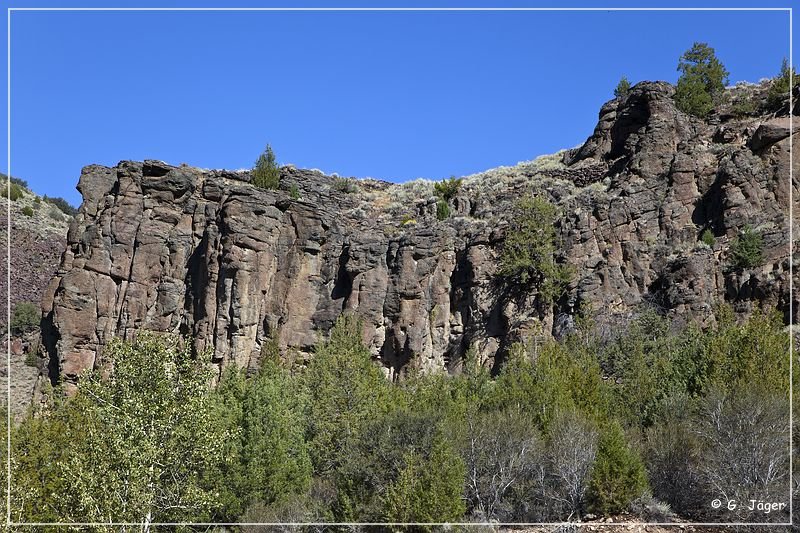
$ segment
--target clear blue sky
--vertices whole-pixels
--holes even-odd
[[[710,43],[731,73],[731,83],[775,75],[790,45],[787,12],[109,12],[15,12],[11,14],[12,101],[12,173],[28,181],[34,190],[80,203],[75,186],[82,166],[92,163],[114,165],[121,160],[150,158],[211,168],[249,168],[269,141],[280,161],[346,175],[400,181],[421,177],[437,179],[515,163],[579,144],[593,131],[601,104],[610,98],[618,79],[676,81],[678,56],[696,40]],[[788,6],[792,4],[729,1],[705,6]],[[81,1],[75,6],[144,6],[148,4]],[[174,6],[210,6],[210,2],[170,3]],[[399,2],[381,6],[446,5]],[[467,1],[447,5],[470,6],[490,4]],[[11,6],[48,5],[12,1]],[[636,6],[629,2],[607,2],[616,6]],[[538,5],[516,2],[505,6]],[[5,149],[1,161],[7,170]]]

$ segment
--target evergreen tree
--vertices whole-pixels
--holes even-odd
[[[627,78],[628,77],[623,76],[620,80],[614,91],[615,98],[620,98],[626,96],[630,89],[631,85]]]
[[[278,189],[280,182],[280,170],[277,164],[275,155],[269,143],[265,150],[258,158],[252,171],[252,183],[257,187],[267,189]]]
[[[536,283],[543,302],[547,305],[562,295],[572,276],[571,269],[556,262],[555,257],[558,234],[555,225],[557,218],[557,208],[541,196],[526,196],[515,204],[514,211],[501,253],[499,274],[510,282],[525,285]]]
[[[448,522],[457,521],[465,513],[465,505],[462,496],[465,472],[464,463],[447,442],[438,437],[428,454],[422,454],[412,449],[404,455],[404,466],[395,482],[390,486],[385,500],[386,520],[390,522]]]
[[[366,422],[373,419],[384,409],[388,383],[377,366],[373,363],[369,349],[363,343],[361,322],[352,316],[344,315],[338,319],[331,333],[330,339],[318,346],[307,372],[310,394],[308,435],[311,455],[316,472],[323,475],[333,473],[338,467]]]
[[[776,111],[785,105],[788,100],[790,84],[793,83],[796,87],[800,81],[795,72],[794,67],[790,67],[785,57],[782,62],[780,73],[773,79],[767,94],[767,109]]]
[[[628,444],[622,428],[618,422],[613,421],[606,426],[600,435],[596,460],[591,475],[588,493],[591,508],[594,512],[607,515],[619,513],[627,509],[631,501],[640,496],[648,488],[645,467],[640,457]]]
[[[687,113],[700,117],[705,117],[713,108],[714,102],[721,96],[728,81],[729,73],[716,56],[714,49],[705,43],[695,42],[693,46],[682,55],[679,61],[677,70],[681,72],[676,89],[675,98],[677,107]]]

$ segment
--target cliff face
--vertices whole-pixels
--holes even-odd
[[[528,337],[558,335],[570,328],[576,312],[591,309],[598,321],[611,324],[646,302],[673,316],[710,322],[714,303],[728,301],[742,314],[761,304],[789,313],[788,247],[789,175],[788,117],[715,118],[704,122],[677,111],[672,100],[673,87],[664,83],[640,83],[626,96],[603,105],[597,129],[582,147],[554,156],[469,177],[451,203],[452,217],[438,222],[432,183],[420,181],[399,185],[363,179],[348,193],[351,183],[313,171],[283,168],[281,191],[260,190],[249,184],[249,174],[171,166],[158,161],[122,162],[115,167],[84,167],[78,186],[85,200],[70,229],[66,251],[44,299],[44,341],[50,360],[50,377],[71,379],[102,360],[102,348],[114,336],[129,337],[142,328],[190,335],[199,354],[207,349],[216,363],[256,366],[263,341],[276,336],[287,357],[305,357],[343,311],[364,317],[364,339],[393,378],[409,367],[430,371],[456,368],[471,346],[487,364],[498,363],[510,342]],[[542,305],[535,291],[522,294],[503,290],[496,282],[497,262],[514,200],[529,192],[545,194],[560,207],[561,259],[575,266],[576,275],[567,295],[553,306]],[[758,230],[764,238],[764,266],[743,270],[727,269],[730,242],[746,224]],[[706,227],[717,237],[713,248],[697,242]]]

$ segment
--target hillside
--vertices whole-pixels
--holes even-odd
[[[12,183],[13,201],[9,202],[5,197],[0,199],[0,296],[5,303],[9,289],[8,280],[11,288],[10,300],[12,312],[22,303],[32,303],[38,309],[48,284],[56,272],[66,245],[66,235],[71,216],[22,185]],[[12,410],[15,414],[22,414],[30,404],[35,391],[41,383],[42,376],[34,354],[40,350],[40,335],[37,328],[11,342],[11,372],[13,377],[11,382]],[[0,373],[0,386],[6,388],[7,369],[5,364]],[[6,330],[7,324],[4,313],[2,324],[3,347],[7,342]],[[9,204],[11,225],[10,231],[11,241],[8,247],[8,234]],[[9,184],[4,178],[0,183],[0,189],[5,191]],[[10,260],[6,254],[10,248]],[[7,268],[10,264],[10,276]]]

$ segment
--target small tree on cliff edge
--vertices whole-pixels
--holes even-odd
[[[275,155],[269,143],[264,152],[259,156],[252,171],[252,183],[259,188],[270,189],[278,189],[280,181],[280,171],[276,162]]]
[[[687,113],[700,117],[705,117],[712,110],[714,102],[722,93],[728,81],[729,73],[715,55],[715,50],[706,43],[695,42],[691,49],[687,50],[680,58],[677,69],[681,74],[676,87],[675,100],[679,109]]]
[[[623,76],[620,80],[614,91],[615,98],[623,97],[627,95],[631,87],[630,83],[626,76]]]

